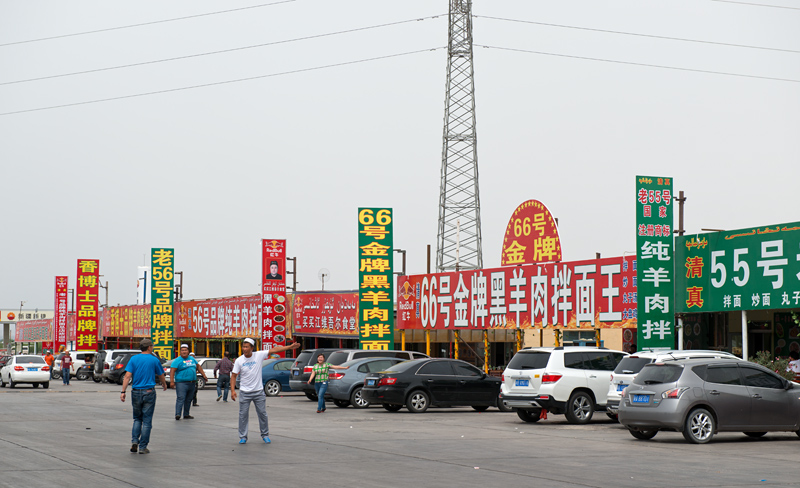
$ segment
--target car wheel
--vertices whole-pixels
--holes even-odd
[[[3,380],[2,375],[0,375],[0,387],[4,388],[6,385]]]
[[[45,389],[49,389],[49,381],[42,383],[42,387]]]
[[[532,423],[540,420],[541,413],[540,409],[527,410],[523,409],[516,409],[517,414],[520,419],[526,422]]]
[[[658,433],[658,429],[648,430],[641,430],[629,429],[630,434],[637,439],[642,440],[647,440],[651,439]]]
[[[715,434],[715,422],[713,417],[709,411],[705,409],[700,408],[692,411],[686,419],[683,432],[683,436],[687,441],[698,444],[703,444],[709,442]]]
[[[15,388],[16,386],[16,381],[15,383],[11,377],[9,377],[9,387],[11,388]]]
[[[472,406],[473,409],[478,412],[482,412],[486,411],[489,407],[487,406]]]
[[[53,377],[53,379],[61,379],[61,375],[60,371],[54,371],[52,375]]]
[[[116,381],[116,382],[118,385],[122,385],[124,381],[124,376],[120,376]]]
[[[340,408],[345,408],[349,406],[349,401],[336,399],[333,399],[333,404]]]
[[[203,378],[199,378],[197,384],[197,389],[200,390],[204,389],[205,385],[206,387],[206,382]]]
[[[768,432],[744,432],[745,435],[752,438],[759,438],[764,436]]]
[[[88,377],[86,373],[79,373],[75,376],[77,380],[84,381],[88,379]]]
[[[382,404],[382,407],[386,410],[390,412],[398,412],[402,407],[401,405],[391,404]],[[798,435],[800,435],[800,432],[798,432]]]
[[[370,404],[363,398],[362,391],[362,387],[358,387],[351,393],[350,400],[350,404],[352,404],[354,408],[360,409],[361,408],[367,408]]]
[[[267,382],[264,387],[265,394],[270,397],[274,397],[281,393],[282,389],[279,381],[272,379]]]
[[[616,422],[618,422],[618,414],[614,414],[607,412],[606,415],[612,420]]]
[[[406,403],[407,409],[412,413],[422,413],[426,411],[430,405],[430,399],[428,394],[421,390],[416,390],[411,393],[408,397]]]
[[[101,383],[102,379],[102,378],[95,375],[94,374],[92,378],[95,383]]]
[[[317,393],[305,392],[305,395],[309,400],[313,401],[317,401],[318,399],[318,398],[316,394]]]
[[[573,393],[569,399],[565,415],[569,423],[574,424],[586,424],[591,420],[594,410],[594,401],[588,393],[582,391],[578,391]]]
[[[39,383],[32,383],[32,388],[34,388],[34,389],[38,387],[39,385]]]

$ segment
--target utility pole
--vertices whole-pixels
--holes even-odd
[[[440,192],[438,231],[438,243],[436,263],[437,272],[459,269],[479,269],[483,267],[479,194],[473,63],[471,0],[449,0],[448,58]]]
[[[679,197],[672,197],[678,202],[679,212],[679,216],[678,229],[673,232],[679,236],[683,236],[685,232],[684,223],[684,204],[686,200],[684,196],[684,191],[679,191]]]
[[[174,273],[174,275],[180,275],[180,281],[175,286],[175,290],[174,294],[176,298],[178,301],[182,301],[183,293],[183,271],[179,271]]]
[[[288,261],[292,261],[292,271],[288,271],[287,267],[286,273],[287,275],[291,274],[293,278],[292,293],[296,293],[297,284],[296,273],[296,266],[297,266],[296,262],[297,258],[296,257],[292,257],[292,258],[287,257],[286,260]],[[324,282],[323,284],[323,289],[324,287]]]

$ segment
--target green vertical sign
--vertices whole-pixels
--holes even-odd
[[[172,359],[173,355],[174,329],[174,316],[173,312],[174,302],[174,249],[160,248],[153,248],[151,255],[151,336],[154,346],[154,354],[163,359]]]
[[[391,208],[359,208],[358,216],[359,248],[359,343],[360,349],[383,350],[394,350],[394,299],[393,276],[393,217]]]
[[[649,349],[671,349],[675,347],[674,300],[674,247],[672,233],[673,229],[672,178],[660,177],[636,176],[636,194],[637,260],[634,265],[637,282],[637,346],[638,350]]]

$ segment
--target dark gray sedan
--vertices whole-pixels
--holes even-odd
[[[800,384],[787,381],[766,368],[751,362],[713,359],[698,359],[647,364],[624,392],[619,411],[619,420],[636,439],[651,439],[661,430],[682,432],[687,442],[706,443],[718,432],[742,432],[751,437],[760,437],[771,431],[788,431],[800,434]]]
[[[340,367],[347,367],[346,370],[330,370],[328,393],[336,405],[343,408],[352,405],[356,408],[366,408],[370,404],[360,395],[364,380],[368,373],[375,373],[383,371],[405,359],[387,357],[377,358],[368,358],[354,359],[341,364]]]

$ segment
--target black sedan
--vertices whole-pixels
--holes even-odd
[[[453,359],[439,359],[426,358],[399,363],[379,373],[371,373],[365,378],[362,393],[363,399],[372,404],[381,404],[387,411],[399,411],[404,404],[411,413],[423,413],[431,406],[451,407],[458,406],[469,406],[478,411],[484,411],[490,407],[497,407],[505,411],[499,399],[501,379],[489,376],[469,363]]]

